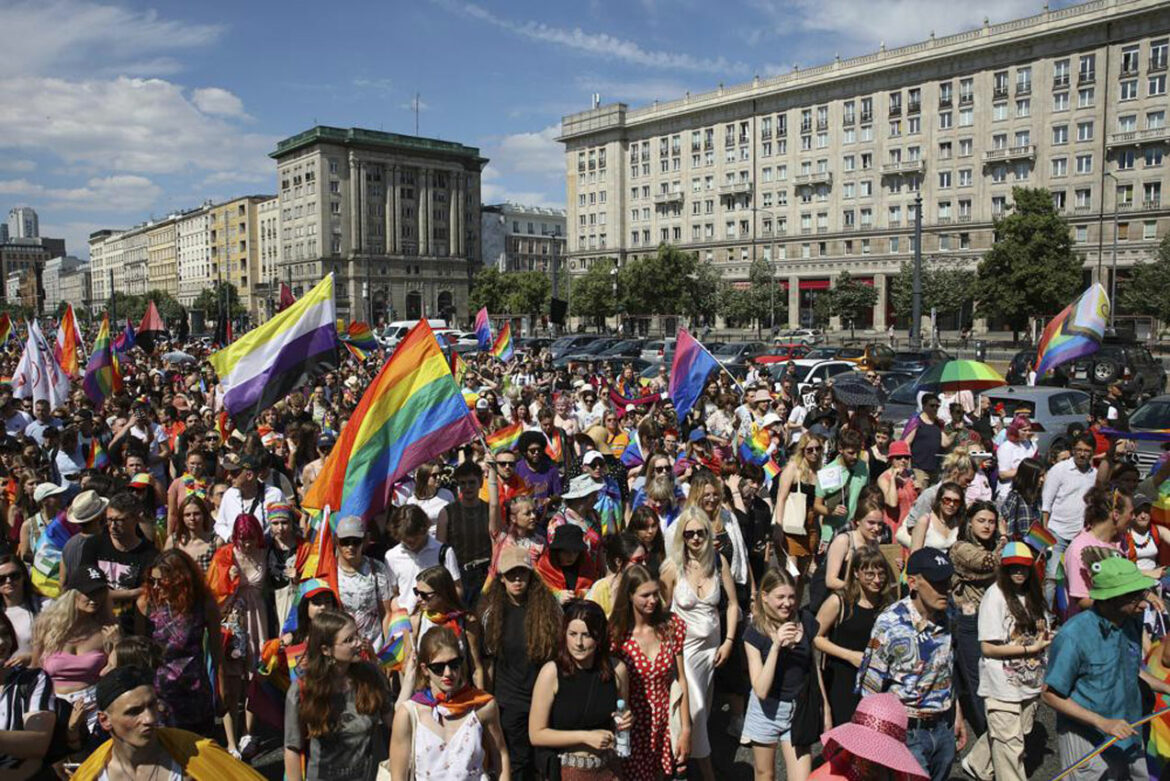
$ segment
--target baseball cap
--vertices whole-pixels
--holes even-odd
[[[78,569],[75,573],[71,573],[67,584],[68,588],[76,590],[83,594],[90,596],[109,587],[103,572],[92,566],[85,566]]]
[[[475,403],[475,409],[480,410],[486,410],[490,409],[490,404],[487,399],[483,398],[479,398]]]
[[[223,455],[220,459],[220,465],[224,471],[229,472],[239,471],[242,467],[240,456],[235,453],[230,452]]]
[[[246,454],[239,459],[240,468],[255,471],[261,470],[261,460],[255,456]]]
[[[523,568],[529,570],[533,569],[531,561],[528,553],[525,549],[515,545],[509,545],[504,547],[499,556],[497,570],[501,574],[506,573],[518,568]]]
[[[337,539],[341,539],[359,537],[364,537],[365,531],[365,524],[360,516],[349,515],[339,518],[336,523],[335,535]]]
[[[317,440],[317,445],[322,448],[327,447],[333,447],[336,443],[336,436],[328,431],[320,435]]]
[[[691,430],[688,436],[688,442],[694,443],[707,439],[707,434],[704,428],[699,427]]]
[[[587,466],[599,461],[604,462],[604,455],[600,452],[596,450],[591,450],[585,454],[582,460],[584,465]]]
[[[1089,597],[1095,601],[1106,600],[1132,593],[1148,591],[1158,583],[1140,571],[1135,563],[1121,556],[1111,556],[1090,565],[1090,574],[1092,585],[1089,591]]]
[[[954,575],[954,568],[950,560],[944,552],[934,548],[924,547],[911,554],[907,562],[906,571],[907,575],[920,575],[932,583],[947,581]]]

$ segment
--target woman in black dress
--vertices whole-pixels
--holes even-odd
[[[817,620],[819,627],[813,645],[823,656],[823,690],[828,701],[833,727],[849,722],[860,699],[854,692],[857,672],[875,620],[884,608],[893,601],[895,578],[891,567],[877,546],[864,546],[856,549],[843,592],[831,592],[818,611]]]

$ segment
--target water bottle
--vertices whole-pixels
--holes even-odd
[[[630,734],[628,729],[615,729],[615,755],[620,758],[625,758],[629,757],[631,753]],[[616,704],[618,716],[624,716],[627,709],[625,700],[619,699]]]

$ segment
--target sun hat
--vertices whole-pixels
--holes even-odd
[[[1111,556],[1100,561],[1093,563],[1090,567],[1092,585],[1089,591],[1089,596],[1093,601],[1106,600],[1132,593],[1145,591],[1154,587],[1158,582],[1140,571],[1136,564],[1121,556]]]
[[[780,424],[784,422],[780,416],[773,412],[770,412],[765,415],[760,424],[760,428],[767,428],[772,425]]]
[[[151,486],[151,475],[147,473],[136,473],[129,482],[128,485],[133,488],[147,488]]]
[[[503,574],[518,568],[523,568],[531,571],[533,567],[527,550],[517,545],[508,545],[504,547],[499,556],[497,567],[497,571]]]
[[[887,454],[889,458],[896,457],[911,457],[911,452],[909,444],[903,440],[896,440],[890,443]]]
[[[575,476],[571,481],[568,490],[562,494],[562,499],[566,500],[584,498],[597,492],[602,486],[586,474]]]
[[[1001,563],[1004,565],[1016,565],[1031,566],[1035,560],[1035,555],[1031,549],[1027,544],[1020,542],[1010,542],[1006,544],[1001,552]]]
[[[486,410],[490,409],[490,404],[486,398],[478,398],[475,403],[475,410]]]
[[[586,548],[583,529],[572,523],[565,523],[554,530],[549,546],[551,550],[556,550],[572,552],[584,552]]]
[[[109,503],[107,499],[100,497],[95,490],[86,490],[78,494],[73,500],[67,514],[67,520],[79,526],[96,520],[107,507]]]
[[[42,502],[48,497],[58,495],[66,491],[68,487],[49,482],[44,482],[37,485],[33,495],[34,501],[38,504]]]
[[[882,693],[863,697],[854,712],[850,722],[836,727],[822,734],[821,741],[826,756],[842,749],[857,758],[865,760],[890,770],[900,779],[928,779],[929,777],[906,745],[908,721],[907,711],[897,696],[891,693]]]
[[[757,402],[764,401],[769,402],[773,400],[769,391],[765,389],[757,389],[752,395],[751,402]]]

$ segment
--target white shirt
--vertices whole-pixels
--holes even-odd
[[[12,416],[6,419],[5,424],[7,433],[14,436],[17,436],[23,433],[28,425],[33,421],[33,417],[28,413],[22,410],[17,409]]]
[[[1023,658],[1001,659],[981,657],[979,661],[979,676],[978,695],[1008,702],[1018,702],[1038,696],[1045,669],[1044,655]],[[978,636],[980,641],[997,642],[1025,645],[1035,643],[1038,638],[1027,638],[1015,629],[1015,623],[1008,609],[1005,596],[997,584],[993,584],[986,592],[981,602],[978,617]]]
[[[226,542],[230,541],[235,521],[238,515],[250,512],[256,517],[265,533],[268,531],[267,508],[271,504],[284,502],[284,498],[280,490],[271,486],[265,486],[263,497],[252,510],[254,499],[245,500],[241,495],[239,489],[233,486],[226,491],[221,501],[220,509],[215,522],[215,530],[218,536]]]
[[[431,534],[434,535],[440,512],[449,504],[455,501],[454,495],[447,489],[439,488],[435,495],[427,499],[420,499],[412,492],[403,504],[417,506],[424,511],[431,522]]]
[[[1091,467],[1083,472],[1077,468],[1074,459],[1068,458],[1052,466],[1046,475],[1041,496],[1041,511],[1049,513],[1048,527],[1054,534],[1069,541],[1083,529],[1085,508],[1084,496],[1096,483],[1097,472]]]
[[[425,569],[439,564],[439,554],[443,546],[434,538],[428,536],[425,545],[417,552],[411,551],[401,544],[397,545],[385,553],[385,561],[389,571],[389,578],[392,594],[398,596],[398,607],[412,613],[416,602],[414,590],[418,573]],[[456,583],[460,582],[461,576],[458,563],[453,548],[448,547],[443,563]]]
[[[580,402],[576,408],[576,417],[582,431],[588,430],[591,427],[602,423],[606,408],[599,400],[591,408]]]
[[[998,448],[996,452],[998,467],[1001,474],[1005,471],[1016,471],[1021,461],[1036,454],[1036,444],[1031,440],[1016,442],[1005,440]],[[1011,478],[1005,479],[1001,477],[997,487],[997,498],[1002,500],[1011,489]]]

